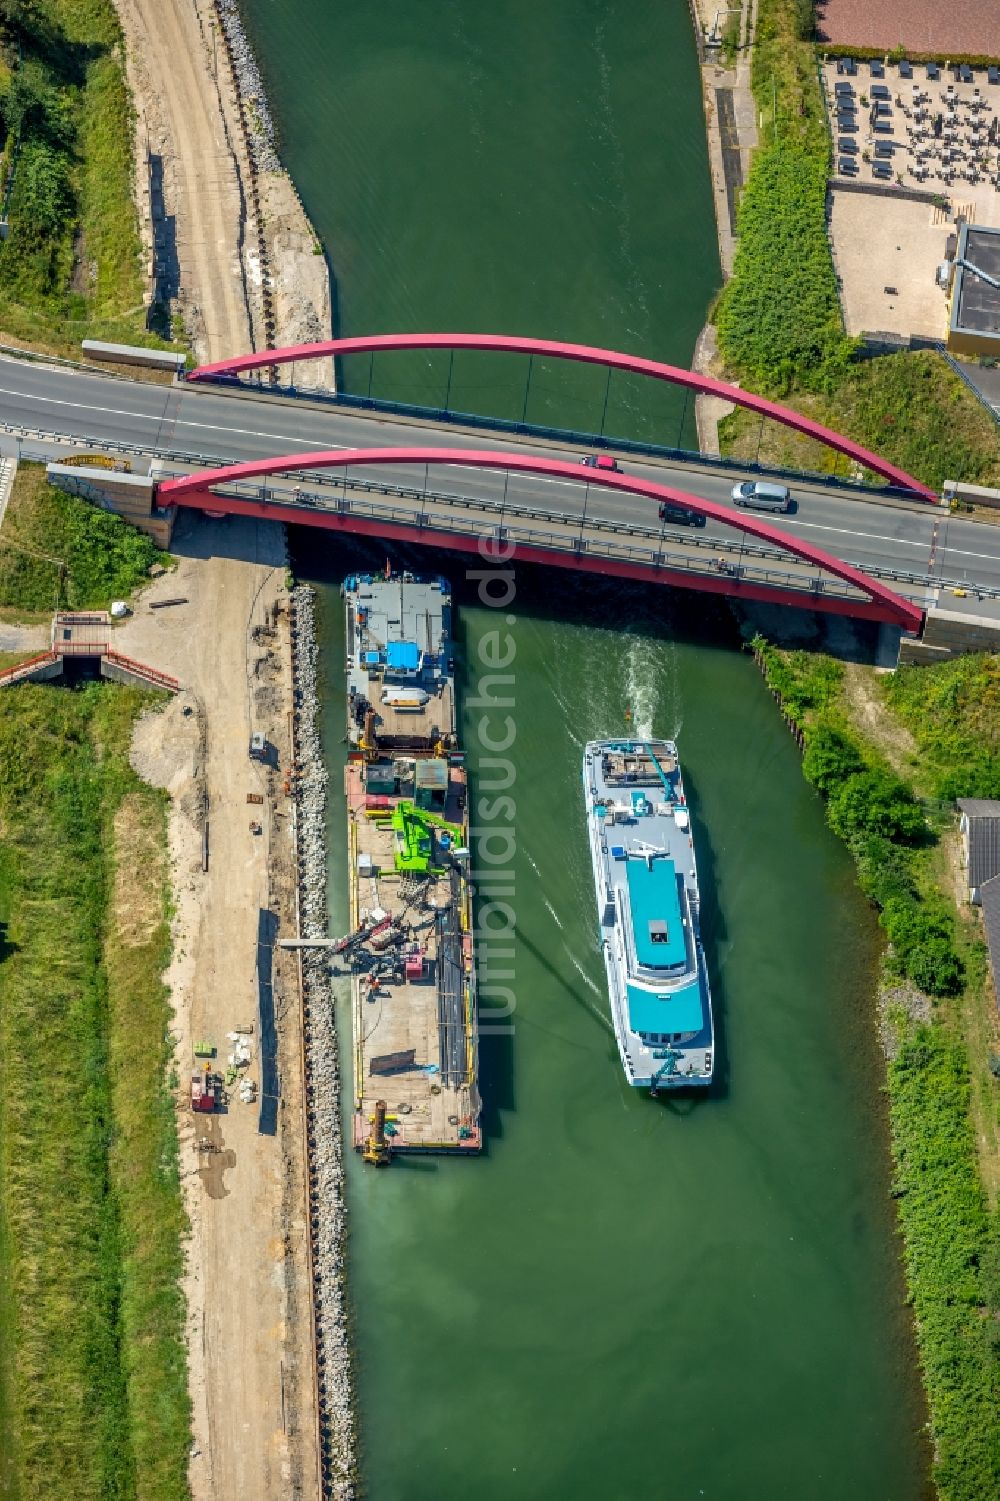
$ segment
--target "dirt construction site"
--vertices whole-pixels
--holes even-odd
[[[140,720],[131,753],[137,771],[171,795],[170,853],[175,909],[172,964],[165,978],[172,994],[183,1184],[190,1223],[186,1284],[193,1435],[190,1475],[194,1501],[320,1496],[320,1487],[304,1135],[301,1013],[296,955],[273,946],[274,931],[294,932],[296,872],[292,804],[288,792],[292,682],[283,532],[279,528],[235,518],[221,521],[182,520],[173,543],[178,567],[150,585],[115,636],[123,649],[177,677],[182,688],[164,709]],[[274,1032],[280,1099],[270,1098],[257,985],[262,912],[272,937]],[[191,1111],[188,1091],[207,1071],[220,1084],[219,1103],[212,1112]],[[252,758],[248,749],[255,733],[265,737],[268,759]]]

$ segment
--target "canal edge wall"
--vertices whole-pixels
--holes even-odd
[[[347,1224],[343,1141],[340,1110],[340,1055],[328,950],[306,950],[300,951],[309,1227],[319,1408],[320,1451],[323,1495],[337,1501],[353,1501],[356,1495],[357,1445],[345,1255]],[[296,854],[298,871],[298,937],[325,938],[328,926],[327,904],[326,771],[318,721],[318,647],[313,590],[300,585],[292,593],[291,633],[293,672],[293,705],[292,718]]]

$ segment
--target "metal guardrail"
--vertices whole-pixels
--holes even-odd
[[[556,523],[579,530],[582,525],[593,530],[604,530],[647,540],[678,536],[668,528],[646,528],[598,517],[587,517],[526,506],[522,504],[464,497],[442,492],[341,477],[335,481],[307,470],[301,477],[343,495],[348,490],[379,494],[394,498],[451,505],[469,510],[488,511],[499,517],[514,516],[523,519]],[[869,575],[883,581],[920,588],[948,588],[965,589],[984,598],[1000,598],[1000,589],[960,579],[890,568],[846,558],[841,560]],[[264,486],[237,483],[220,492],[278,504],[312,506],[321,509],[340,509],[330,504],[337,496],[313,495],[303,492],[287,494]],[[782,550],[720,536],[705,537],[690,533],[684,537],[687,547],[763,559],[784,559],[786,555]],[[409,525],[415,520],[412,511],[406,513]]]
[[[742,564],[731,564],[722,569],[706,569],[698,559],[663,548],[607,541],[598,549],[582,533],[581,518],[569,518],[575,537],[548,529],[543,531],[504,523],[478,522],[470,517],[465,528],[471,535],[578,555],[587,554],[603,560],[638,563],[657,568],[670,568],[706,577],[721,573],[737,581],[741,578],[795,589],[804,594],[820,594],[852,600],[865,599],[863,591],[855,591],[836,580],[769,568],[749,568]],[[410,508],[377,505],[374,501],[343,497],[326,497],[302,495],[288,500],[265,487],[233,486],[219,493],[276,505],[295,505],[347,516],[356,515],[446,536],[455,531],[450,519],[423,510],[416,513]],[[545,513],[545,520],[555,520],[551,513]]]
[[[943,343],[938,343],[937,348],[941,355],[991,417],[994,422],[1000,425],[1000,407],[990,401],[975,383],[960,362],[953,357]]]
[[[239,462],[231,456],[162,449],[120,440],[94,441],[72,435],[0,421],[0,431],[29,440],[70,444],[157,459],[167,464],[181,466],[186,470],[205,467],[214,468]],[[533,518],[560,519],[560,512],[534,512],[527,507],[460,496],[448,492],[427,490],[349,478],[343,474],[332,480],[325,472],[303,471],[301,478],[324,489],[365,491],[417,501],[430,501],[484,509],[492,507],[508,514]],[[845,558],[845,562],[883,581],[925,588],[964,589],[982,598],[1000,598],[1000,589],[970,581],[889,568]],[[757,549],[754,544],[734,542],[726,538],[692,538],[687,539],[688,545],[764,557],[779,557],[784,555],[772,549]],[[256,498],[276,498],[275,493],[260,487],[233,486],[232,493],[253,493]],[[587,524],[621,531],[620,523],[588,519]],[[309,504],[308,499],[301,495],[285,503]],[[630,533],[647,536],[652,535],[632,526]],[[317,505],[324,504],[324,497],[314,497]]]

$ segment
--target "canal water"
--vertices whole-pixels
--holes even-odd
[[[692,30],[684,0],[264,0],[243,0],[280,130],[282,153],[332,261],[336,284],[336,330],[343,336],[391,331],[488,331],[556,338],[649,354],[687,366],[706,310],[721,282]],[[340,372],[343,386],[353,392],[504,417],[697,447],[692,411],[683,393],[626,375],[538,360],[531,367],[515,356],[447,354],[353,357]]]
[[[351,1277],[367,1493],[377,1501],[497,1501],[551,1497],[736,1501],[918,1501],[927,1492],[920,1403],[898,1269],[871,1006],[878,934],[778,715],[723,606],[693,596],[552,575],[514,561],[515,600],[502,612],[481,604],[465,558],[399,550],[393,561],[449,574],[460,610],[460,671],[473,782],[481,766],[480,643],[498,628],[514,638],[514,964],[512,1028],[484,1035],[481,1052],[487,1147],[480,1159],[399,1161],[378,1175],[350,1159]],[[341,331],[477,327],[593,340],[687,364],[718,273],[694,51],[684,0],[503,0],[487,5],[411,0],[245,0],[290,168],[335,264]],[[583,818],[579,763],[586,739],[622,730],[629,709],[640,729],[680,737],[705,900],[704,927],[720,1030],[720,1086],[708,1099],[655,1102],[625,1088],[608,1019]],[[342,627],[338,580],[358,567],[384,567],[385,548],[297,536],[296,567],[319,586],[331,776],[331,924],[345,922]],[[585,398],[539,372],[545,415],[571,426]],[[647,431],[661,419],[636,393],[621,394],[614,421]],[[429,400],[440,370],[409,366],[409,399]]]

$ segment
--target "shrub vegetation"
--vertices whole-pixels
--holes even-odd
[[[854,345],[845,336],[825,221],[827,165],[824,157],[793,142],[778,142],[759,152],[740,202],[738,217],[739,238],[732,277],[720,297],[716,317],[720,350],[756,390],[786,393],[797,383],[809,388],[829,387],[841,378]]]
[[[4,162],[15,162],[14,185],[9,204],[10,235],[0,246],[0,326],[9,336],[72,352],[85,336],[143,343],[162,342],[146,330],[137,214],[132,194],[134,116],[122,65],[122,40],[113,0],[4,0],[0,7],[0,119]]]
[[[49,486],[41,465],[21,464],[0,534],[0,606],[17,606],[29,610],[51,610],[57,607],[106,609],[113,598],[126,598],[144,581],[153,562],[168,560],[150,539],[116,515]]]
[[[959,953],[955,909],[936,881],[933,838],[913,791],[849,725],[839,692],[843,667],[802,653],[780,652],[758,637],[753,645],[769,682],[806,735],[803,772],[826,799],[828,820],[853,852],[862,888],[877,908],[890,945],[885,970],[937,998],[931,1024],[917,1024],[901,1011],[890,1018],[897,1045],[887,1072],[895,1190],[904,1242],[904,1260],[931,1416],[936,1487],[944,1501],[979,1501],[1000,1491],[1000,1221],[989,1209],[979,1169],[973,1126],[969,1047],[962,1035],[968,1009],[988,1005],[977,960],[970,959],[968,976]],[[997,732],[995,696],[1000,680],[996,660],[968,658],[936,667],[896,671],[885,694],[928,752],[929,780],[939,791],[948,767],[966,757],[977,791],[989,782]],[[970,1003],[951,1001],[968,983]],[[992,1091],[996,1111],[996,1081],[980,1066]],[[977,737],[988,728],[988,749]]]

